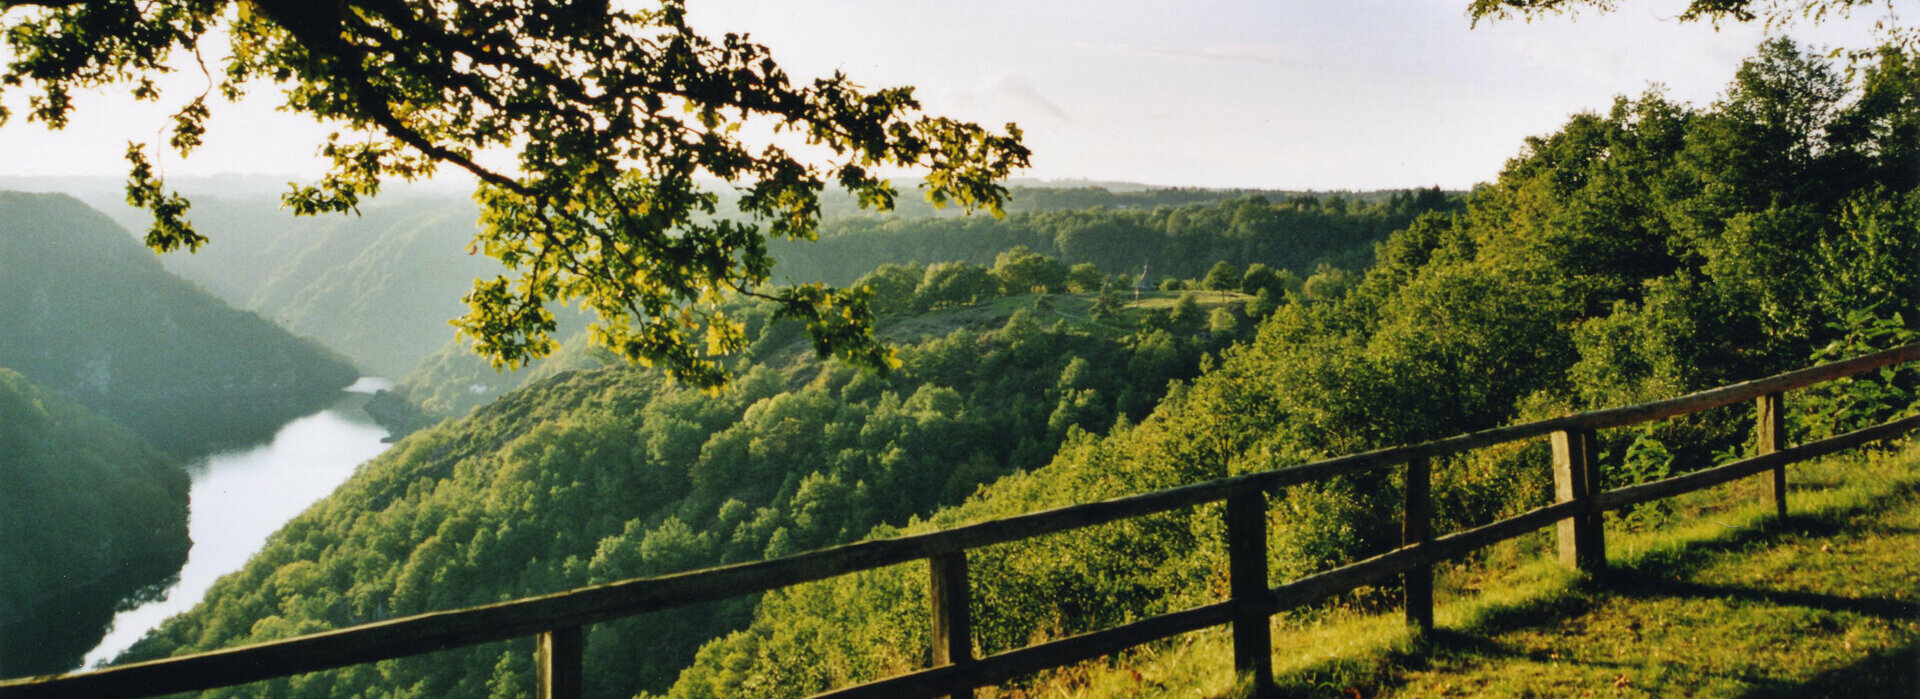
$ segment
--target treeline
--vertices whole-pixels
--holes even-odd
[[[998,220],[985,216],[926,218],[888,217],[850,217],[825,222],[817,242],[774,241],[772,249],[782,280],[847,284],[883,264],[961,262],[988,266],[1001,253],[1020,246],[1071,265],[1089,263],[1108,274],[1150,274],[1154,279],[1200,277],[1219,261],[1242,267],[1257,263],[1307,276],[1324,265],[1357,270],[1368,265],[1373,245],[1425,212],[1457,207],[1458,199],[1436,189],[1393,192],[1371,202],[1339,195],[1299,195],[1276,201],[1257,194],[1215,202],[1139,209],[1091,209],[1017,213]]]
[[[333,495],[285,526],[241,572],[217,582],[203,603],[138,643],[121,661],[208,649],[620,579],[774,556],[857,539],[878,526],[904,526],[1004,475],[1045,465],[1060,445],[1143,418],[1175,382],[1196,376],[1204,357],[1251,335],[1244,294],[1163,294],[1091,320],[1098,297],[1022,294],[890,320],[882,330],[901,345],[902,365],[885,377],[817,359],[797,324],[770,321],[766,306],[740,309],[753,341],[752,361],[732,387],[718,396],[668,384],[654,371],[628,367],[562,373],[534,382],[461,419],[424,429],[365,466]],[[383,694],[486,696],[532,686],[531,650],[516,642],[215,691],[213,696]],[[752,599],[595,626],[588,640],[588,674],[595,696],[664,690],[703,642],[751,622]]]
[[[1326,191],[1223,189],[1176,187],[1157,187],[1121,182],[1046,183],[1015,179],[1006,184],[1009,195],[1005,209],[1012,214],[1101,208],[1153,210],[1157,208],[1216,204],[1225,200],[1255,196],[1276,199],[1337,197],[1348,203],[1368,205],[1385,202],[1404,193],[1394,190],[1356,191]],[[903,217],[907,218],[956,217],[966,215],[953,207],[935,208],[920,195],[921,181],[908,180],[895,183],[900,195],[896,199],[894,209],[886,213],[877,213],[860,207],[857,199],[840,191],[822,192],[821,203],[823,217],[830,219],[862,217]]]
[[[1743,66],[1722,99],[1704,109],[1675,104],[1656,91],[1571,120],[1558,133],[1536,139],[1461,211],[1427,214],[1388,241],[1364,279],[1336,302],[1284,305],[1242,346],[1135,426],[1069,440],[1046,467],[1001,479],[969,501],[906,529],[922,531],[1071,503],[1091,501],[1583,409],[1666,396],[1914,340],[1920,293],[1920,75],[1910,55],[1886,48],[1849,84],[1833,64],[1776,40]],[[1225,584],[1218,510],[1134,520],[970,553],[975,635],[985,654],[1220,599]],[[924,570],[904,565],[767,594],[750,628],[705,647],[668,694],[679,698],[799,696],[928,663]],[[1273,576],[1281,581],[1375,554],[1397,545],[1398,484],[1386,472],[1284,491],[1271,508]],[[1533,445],[1464,455],[1434,464],[1437,531],[1458,530],[1550,501],[1546,448]],[[1609,487],[1703,466],[1750,451],[1751,412],[1720,411],[1600,435]],[[1920,408],[1920,371],[1904,369],[1788,398],[1796,441]],[[1642,508],[1609,526],[1659,520],[1659,511]]]
[[[72,670],[103,637],[117,608],[163,593],[185,561],[189,545],[186,523],[188,475],[178,462],[148,446],[127,429],[89,412],[58,394],[33,386],[18,374],[0,366],[0,484],[0,603],[0,678],[52,673]]]

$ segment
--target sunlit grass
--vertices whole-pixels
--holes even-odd
[[[1141,291],[1138,300],[1133,300],[1132,291],[1123,292],[1122,296],[1128,301],[1124,307],[1131,310],[1169,309],[1175,306],[1181,297],[1188,294],[1194,295],[1197,305],[1205,309],[1229,303],[1242,303],[1254,297],[1237,291],[1199,290],[1183,290],[1179,291]]]
[[[1910,444],[1896,450],[1858,453],[1791,468],[1791,517],[1777,521],[1755,478],[1676,498],[1667,516],[1632,532],[1609,520],[1610,572],[1592,579],[1563,569],[1551,559],[1551,531],[1522,537],[1489,551],[1476,563],[1453,565],[1437,575],[1436,631],[1420,635],[1405,625],[1397,611],[1381,614],[1345,605],[1275,618],[1274,668],[1282,697],[1477,696],[1910,697],[1920,690],[1920,449]],[[1225,629],[1212,629],[1087,666],[1057,672],[1012,695],[1078,697],[1234,697],[1250,695],[1246,680],[1231,672],[1231,640]]]

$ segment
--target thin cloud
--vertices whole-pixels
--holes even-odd
[[[1033,111],[1071,124],[1074,120],[1057,104],[1045,96],[1031,84],[1019,76],[1011,74],[1002,74],[986,86],[983,91],[994,98],[1026,111]]]
[[[1197,48],[1137,45],[1122,45],[1117,47],[1125,51],[1158,57],[1201,62],[1239,64],[1273,64],[1277,62],[1275,56],[1277,50],[1270,46],[1250,44],[1205,45]]]

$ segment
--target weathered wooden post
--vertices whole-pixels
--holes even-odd
[[[1606,566],[1602,512],[1591,507],[1592,497],[1600,488],[1596,438],[1593,430],[1583,428],[1553,432],[1551,439],[1556,498],[1560,502],[1582,502],[1589,506],[1557,524],[1558,555],[1563,565],[1591,573],[1602,571]]]
[[[1757,453],[1762,454],[1773,453],[1786,446],[1783,405],[1783,392],[1773,392],[1757,398]],[[1777,516],[1784,519],[1787,515],[1787,492],[1786,469],[1784,464],[1772,468],[1769,489],[1775,504]]]
[[[1407,463],[1404,489],[1402,546],[1411,546],[1431,541],[1431,513],[1430,462],[1427,458],[1414,458]],[[1430,563],[1408,570],[1403,577],[1403,605],[1407,623],[1423,631],[1431,630],[1433,625],[1432,567]]]
[[[543,631],[538,638],[538,699],[577,699],[583,695],[584,665],[584,635],[580,626]]]
[[[965,551],[959,551],[930,557],[930,596],[932,607],[932,664],[937,667],[972,662],[968,565]],[[971,698],[974,694],[971,688],[963,688],[948,696]]]
[[[1234,666],[1237,673],[1249,674],[1253,677],[1255,697],[1272,695],[1272,648],[1270,616],[1260,603],[1269,592],[1267,580],[1267,500],[1264,492],[1255,492],[1228,498],[1226,511],[1229,592],[1231,599],[1245,604],[1234,611],[1232,623]]]

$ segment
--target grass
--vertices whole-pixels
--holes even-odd
[[[1192,294],[1200,307],[1209,308],[1230,303],[1242,303],[1254,297],[1237,291],[1195,290],[1183,290],[1179,291],[1141,291],[1138,300],[1134,300],[1131,291],[1122,294],[1127,299],[1126,308],[1136,310],[1170,309],[1175,306],[1182,295]]]
[[[1437,576],[1436,630],[1422,635],[1405,626],[1397,611],[1382,614],[1341,606],[1276,618],[1274,665],[1281,697],[1412,697],[1445,696],[1542,697],[1920,697],[1920,446],[1910,444],[1890,451],[1860,452],[1791,467],[1790,518],[1775,520],[1755,478],[1675,498],[1665,517],[1631,532],[1609,518],[1609,571],[1589,578],[1563,569],[1549,559],[1551,530],[1506,542],[1477,562],[1452,565]],[[1230,640],[1224,629],[1211,629],[1081,667],[1059,670],[1012,694],[1051,697],[1250,696],[1249,681],[1232,673]]]

